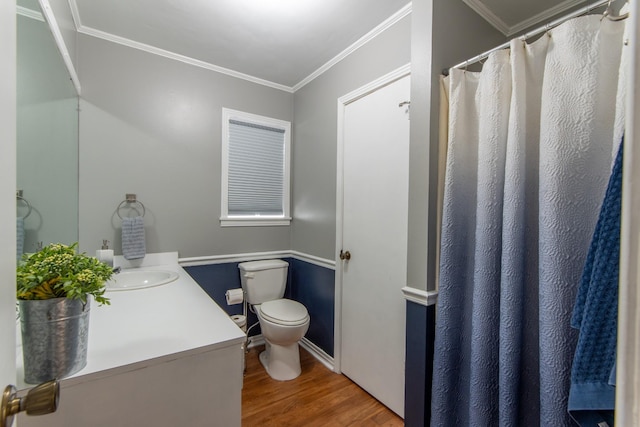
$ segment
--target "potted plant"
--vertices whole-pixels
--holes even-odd
[[[104,284],[113,274],[112,268],[93,257],[76,253],[77,242],[70,246],[57,243],[46,246],[36,253],[23,255],[17,267],[17,295],[20,314],[25,378],[26,383],[38,383],[70,375],[83,368],[86,364],[90,302],[92,297],[100,305],[109,304],[109,299],[104,296],[106,289]]]

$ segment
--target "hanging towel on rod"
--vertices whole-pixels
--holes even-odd
[[[568,404],[569,413],[580,426],[614,426],[615,389],[612,374],[615,370],[617,335],[618,289],[620,242],[620,225],[623,147],[622,142],[619,148],[586,260],[570,325],[580,331],[572,367],[570,392]]]
[[[135,217],[126,217],[122,219],[122,250],[124,258],[128,260],[143,258],[146,254],[145,234],[144,227],[144,221],[142,216]]]
[[[16,226],[16,236],[17,240],[16,242],[17,260],[21,259],[24,249],[24,240],[25,236],[24,223],[24,217],[17,217]]]

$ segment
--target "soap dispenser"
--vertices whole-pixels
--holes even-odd
[[[96,251],[96,257],[99,261],[104,263],[109,266],[113,267],[114,251],[108,247],[109,242],[105,239],[103,239],[102,249]]]

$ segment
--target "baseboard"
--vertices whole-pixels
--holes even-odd
[[[300,345],[326,367],[335,373],[334,363],[334,359],[317,346],[307,339],[304,336],[300,342]]]
[[[335,372],[334,365],[334,359],[317,346],[307,339],[303,337],[299,343],[301,347],[308,351],[311,355],[331,371]],[[249,341],[247,347],[249,349],[265,344],[264,337],[260,334],[249,337]]]
[[[248,337],[248,340],[247,349],[250,349],[255,347],[260,346],[265,344],[265,341],[262,335],[258,334],[259,335],[255,335]]]

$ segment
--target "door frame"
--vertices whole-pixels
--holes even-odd
[[[339,253],[342,248],[343,236],[344,179],[344,117],[346,106],[386,86],[411,74],[409,63],[337,99],[337,165],[336,188],[336,241],[335,255]],[[335,281],[334,330],[334,372],[341,373],[341,366],[342,348],[341,344],[342,336],[342,298],[343,264],[336,256]]]
[[[619,302],[618,324],[616,390],[616,426],[640,425],[640,289],[640,200],[640,105],[640,22],[638,1],[632,1],[628,29],[631,52],[628,71],[627,108],[625,130],[620,253]]]
[[[15,384],[16,378],[16,315],[15,306],[16,230],[15,224],[16,216],[15,203],[16,181],[16,72],[16,50],[17,46],[16,25],[16,2],[1,2],[0,7],[0,50],[4,59],[0,65],[0,115],[0,142],[0,191],[0,261],[0,386],[3,390],[7,384]]]

